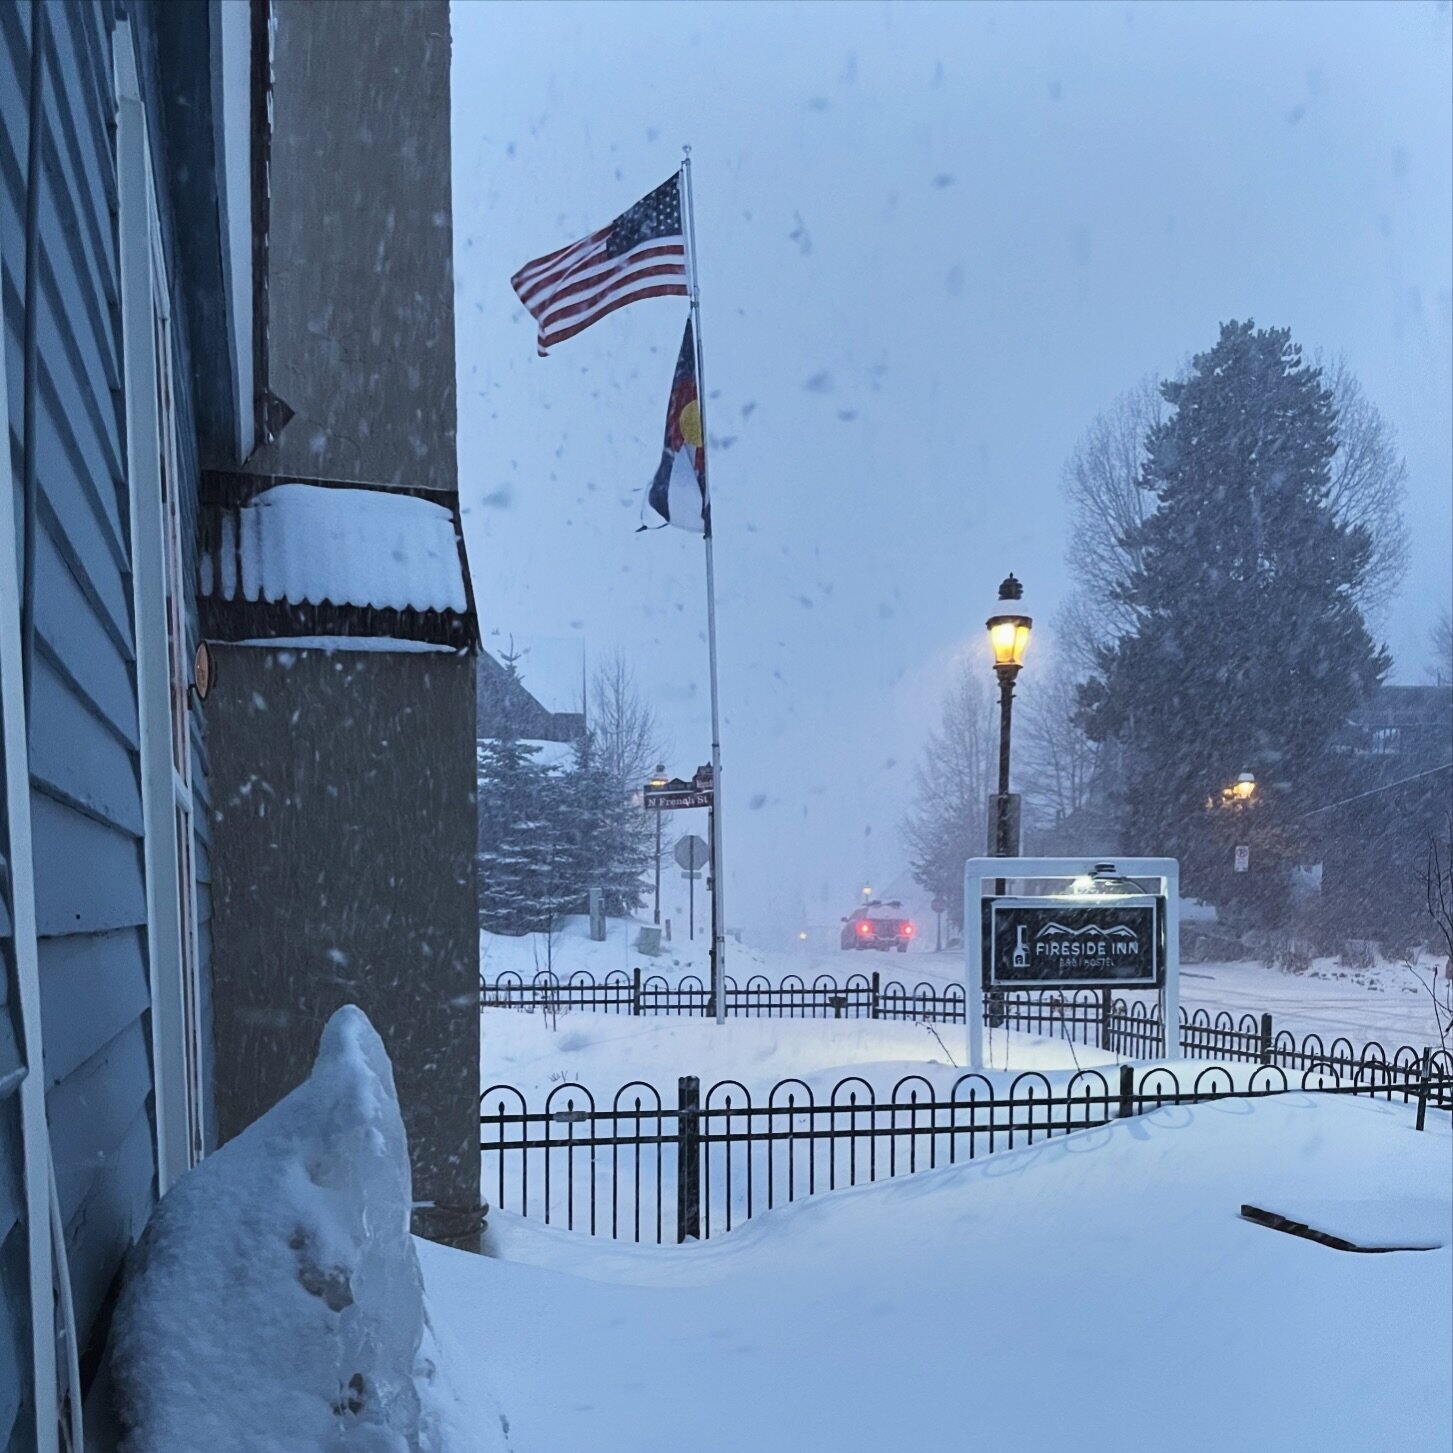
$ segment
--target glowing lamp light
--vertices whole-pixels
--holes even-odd
[[[669,783],[664,764],[657,764],[653,775],[648,781],[647,786],[656,789],[665,788]]]
[[[1256,790],[1256,780],[1254,774],[1250,772],[1241,772],[1231,790],[1233,795],[1237,800],[1246,801],[1252,797]]]
[[[1017,669],[1022,666],[1032,630],[1032,618],[1018,613],[1002,613],[991,616],[986,622],[996,669]],[[999,601],[1001,605],[1022,600],[1022,585],[1011,573],[999,586]]]

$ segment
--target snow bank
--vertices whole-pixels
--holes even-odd
[[[126,1453],[254,1453],[258,1450],[328,1450],[332,1453],[447,1453],[451,1405],[426,1347],[426,1318],[418,1260],[408,1231],[411,1191],[407,1145],[386,1050],[363,1012],[349,1005],[329,1019],[310,1078],[254,1124],[177,1183],[161,1202],[133,1256],[116,1315],[112,1353]]]

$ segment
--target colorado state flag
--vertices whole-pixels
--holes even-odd
[[[705,448],[699,398],[693,325],[689,317],[675,370],[667,413],[662,458],[649,488],[647,504],[663,522],[698,533],[706,532]]]

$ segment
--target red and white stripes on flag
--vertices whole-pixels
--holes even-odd
[[[526,264],[511,278],[512,286],[538,325],[538,353],[544,357],[551,347],[579,333],[607,314],[638,300],[667,296],[688,296],[685,243],[678,172],[599,232]]]

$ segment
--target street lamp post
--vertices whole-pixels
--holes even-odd
[[[1000,691],[1000,743],[994,856],[1005,857],[1012,856],[1009,790],[1012,707],[1015,681],[1022,666],[1032,627],[1032,618],[1013,609],[1023,595],[1022,585],[1012,573],[999,585],[999,612],[988,619],[987,624]],[[995,891],[1002,896],[1005,891],[1005,880],[999,879]]]
[[[655,815],[654,904],[653,922],[658,927],[661,922],[660,901],[661,877],[662,813],[658,809]],[[653,776],[647,782],[648,788],[663,789],[669,784],[664,764],[657,763]]]

